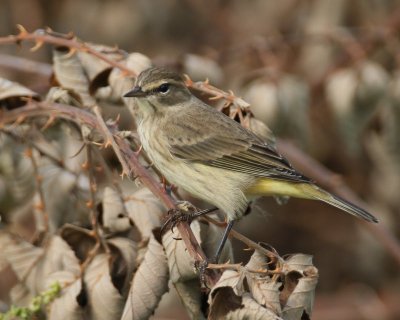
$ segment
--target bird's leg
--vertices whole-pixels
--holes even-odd
[[[222,238],[220,242],[215,255],[212,261],[212,262],[217,264],[219,260],[221,254],[227,240],[230,232],[234,224],[234,221],[229,221],[224,231],[223,237]]]
[[[173,229],[178,223],[182,221],[186,221],[190,224],[194,219],[217,210],[218,208],[215,207],[194,212],[190,212],[190,213],[187,212],[189,208],[188,206],[184,204],[184,209],[180,208],[174,209],[169,210],[168,213],[169,217],[165,222],[161,228],[161,234],[163,234],[167,227],[170,226],[170,228],[173,232]]]

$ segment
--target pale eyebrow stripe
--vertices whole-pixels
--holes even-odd
[[[171,84],[180,85],[183,83],[173,80],[169,79],[167,80],[163,79],[151,83],[141,88],[146,92],[148,92],[153,90],[157,88],[161,85],[166,83]]]

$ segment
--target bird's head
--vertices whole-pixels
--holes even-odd
[[[164,109],[170,107],[178,107],[183,105],[191,99],[191,94],[184,82],[184,80],[180,74],[164,68],[154,67],[145,70],[138,75],[135,87],[123,96],[136,98],[139,110],[143,115],[148,114],[153,114],[159,112],[163,112]]]

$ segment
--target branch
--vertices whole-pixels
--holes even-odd
[[[48,43],[59,46],[67,47],[72,49],[72,50],[84,52],[88,53],[104,61],[110,65],[119,69],[126,75],[133,76],[137,76],[136,72],[128,68],[124,65],[118,62],[111,59],[106,55],[92,48],[85,43],[80,41],[76,38],[71,35],[64,35],[41,29],[37,30],[33,33],[29,33],[22,25],[16,25],[20,31],[18,35],[10,35],[6,37],[0,37],[0,45],[5,44],[18,44],[24,41],[28,41],[35,42],[35,46],[30,50],[34,51],[41,47],[44,43]]]
[[[66,105],[54,103],[36,102],[31,101],[27,106],[12,110],[3,112],[0,118],[0,129],[6,125],[11,124],[15,122],[19,123],[27,118],[40,117],[47,117],[50,113],[56,117],[71,121],[77,124],[78,126],[85,125],[102,133],[105,141],[111,136],[104,131],[110,131],[115,140],[115,144],[112,144],[113,148],[118,148],[121,152],[130,172],[134,172],[135,174],[150,191],[157,196],[168,209],[172,209],[176,208],[174,201],[154,179],[150,174],[139,162],[137,154],[131,150],[129,144],[122,138],[114,134],[117,132],[116,128],[103,127],[95,116],[87,111],[74,107]],[[189,253],[196,262],[203,262],[207,260],[206,256],[197,241],[192,231],[186,222],[180,222],[177,227]],[[216,281],[214,275],[210,275],[212,282]]]

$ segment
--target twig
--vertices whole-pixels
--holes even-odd
[[[281,275],[285,274],[279,269],[275,270],[262,269],[256,270],[248,268],[240,263],[236,264],[232,264],[226,263],[224,264],[208,264],[207,267],[208,269],[223,270],[229,269],[230,270],[234,270],[239,272],[243,270],[250,273],[254,273],[266,275]]]
[[[105,136],[104,148],[106,148],[111,145],[116,155],[122,166],[123,170],[121,176],[122,177],[125,175],[132,179],[132,173],[133,171],[129,169],[129,167],[118,146],[115,141],[113,136],[108,128],[101,115],[100,110],[98,106],[94,106],[93,109],[94,114],[95,114],[99,124],[100,125]]]
[[[76,51],[86,52],[104,61],[110,65],[119,69],[126,75],[133,76],[135,77],[137,74],[132,70],[128,68],[122,64],[116,61],[111,59],[106,55],[92,48],[85,43],[80,41],[75,38],[69,38],[65,36],[55,36],[51,34],[44,30],[40,29],[30,34],[22,25],[18,25],[19,33],[18,35],[10,35],[6,37],[0,37],[0,45],[7,44],[17,44],[23,41],[31,41],[35,42],[35,46],[30,50],[36,50],[41,47],[45,43],[49,43],[60,46],[71,48]]]
[[[96,117],[87,111],[74,107],[55,103],[41,102],[36,102],[32,101],[27,106],[12,110],[3,112],[0,118],[0,128],[4,127],[6,124],[23,121],[27,118],[36,117],[48,116],[50,111],[55,117],[68,120],[80,125],[84,124],[92,128],[97,130],[103,134],[105,141],[107,138],[106,133],[103,132],[103,128],[99,123]],[[113,135],[117,146],[120,150],[130,170],[136,174],[136,175],[148,189],[156,195],[168,209],[176,208],[173,200],[161,187],[144,167],[139,162],[139,160],[135,152],[131,150],[129,144],[122,138],[117,135]],[[186,222],[180,222],[177,227],[188,251],[188,252],[195,261],[202,262],[206,261],[206,257],[189,226]],[[210,275],[212,281],[216,282],[216,275]],[[111,133],[115,134],[116,128],[110,128]]]
[[[255,242],[238,232],[233,229],[232,229],[230,233],[230,237],[232,237],[242,242],[248,246],[248,247],[258,251],[264,254],[273,261],[281,262],[283,260],[282,259],[278,254],[263,247],[259,244]],[[227,223],[218,221],[208,216],[205,216],[201,218],[204,219],[210,223],[211,223],[219,227],[224,228],[225,228]]]
[[[39,171],[38,164],[32,151],[32,148],[29,147],[26,151],[25,155],[31,159],[31,160],[36,182],[36,186],[39,196],[40,200],[40,204],[35,207],[41,212],[44,224],[44,230],[40,233],[44,234],[47,234],[49,227],[49,219],[48,214],[46,208],[45,196],[44,195],[42,184],[43,177],[39,174]]]
[[[2,67],[25,73],[32,73],[46,78],[50,76],[52,72],[52,66],[49,64],[35,61],[24,58],[18,57],[11,55],[0,53],[0,67]]]
[[[88,141],[85,141],[86,147],[87,158],[85,164],[82,165],[83,169],[87,171],[89,183],[90,199],[87,204],[88,209],[89,207],[91,221],[93,232],[97,242],[101,244],[107,254],[110,250],[100,231],[96,209],[96,196],[97,186],[93,172],[93,169],[95,165],[93,160],[91,146]]]

